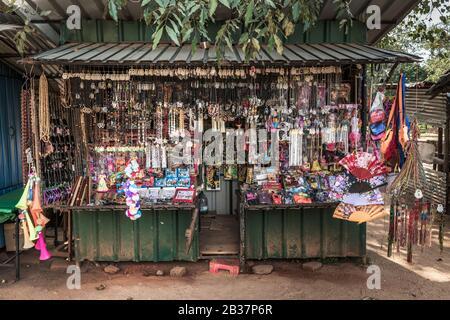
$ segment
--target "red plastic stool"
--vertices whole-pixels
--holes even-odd
[[[211,260],[210,263],[210,267],[209,271],[212,273],[218,273],[220,269],[221,270],[225,270],[229,271],[230,275],[234,276],[238,276],[240,270],[239,265],[239,261],[237,260]]]

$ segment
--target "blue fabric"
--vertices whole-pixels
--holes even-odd
[[[374,135],[378,135],[386,131],[386,125],[382,122],[373,124],[370,125],[371,133]]]
[[[3,224],[0,224],[0,249],[5,247],[4,229]]]

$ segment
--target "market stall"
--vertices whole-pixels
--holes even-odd
[[[55,177],[39,163],[36,175],[57,180],[59,190],[67,182],[64,202],[49,190],[46,205],[69,214],[69,243],[74,239],[75,260],[126,261],[148,261],[197,260],[201,255],[199,240],[202,236],[199,220],[210,211],[203,201],[202,191],[214,192],[221,189],[221,180],[234,181],[239,199],[239,255],[244,265],[246,259],[356,257],[365,257],[365,222],[387,214],[380,208],[383,204],[379,187],[384,184],[385,169],[377,155],[366,152],[367,102],[365,65],[373,63],[413,62],[417,57],[363,45],[347,44],[285,45],[283,56],[264,47],[257,60],[246,62],[238,45],[226,53],[226,60],[218,64],[215,47],[199,48],[193,53],[190,44],[180,47],[161,45],[154,49],[148,44],[69,43],[34,57],[31,63],[59,65],[61,72],[59,105],[40,104],[35,155],[47,149],[49,157],[58,152],[73,155],[72,171]],[[69,121],[60,125],[63,139],[59,144],[49,138],[54,127],[45,120],[55,107],[70,113]],[[39,102],[45,95],[46,79],[40,78]],[[68,168],[57,158],[55,168]]]

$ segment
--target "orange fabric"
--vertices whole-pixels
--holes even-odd
[[[406,146],[406,142],[408,141],[408,129],[406,125],[406,117],[404,113],[404,108],[402,79],[403,75],[402,76],[401,74],[399,84],[398,82],[397,98],[399,110],[400,125],[399,130],[399,141],[403,148],[404,150]]]
[[[43,212],[40,201],[40,188],[39,183],[35,183],[35,185],[33,191],[33,201],[31,207],[31,214],[35,225],[39,225],[40,216]]]
[[[386,132],[384,137],[381,142],[380,150],[385,160],[389,160],[392,156],[394,152],[393,152],[395,148],[395,121],[393,121],[393,120],[397,106],[397,99],[394,98],[394,102],[393,102],[389,116],[389,117],[386,128]]]

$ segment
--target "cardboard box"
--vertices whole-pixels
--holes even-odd
[[[15,225],[15,223],[5,223],[4,226],[4,232],[6,247],[6,251],[15,251],[16,249],[16,245],[15,247],[16,242]],[[23,232],[22,228],[19,228],[19,248],[22,248],[24,239]]]

